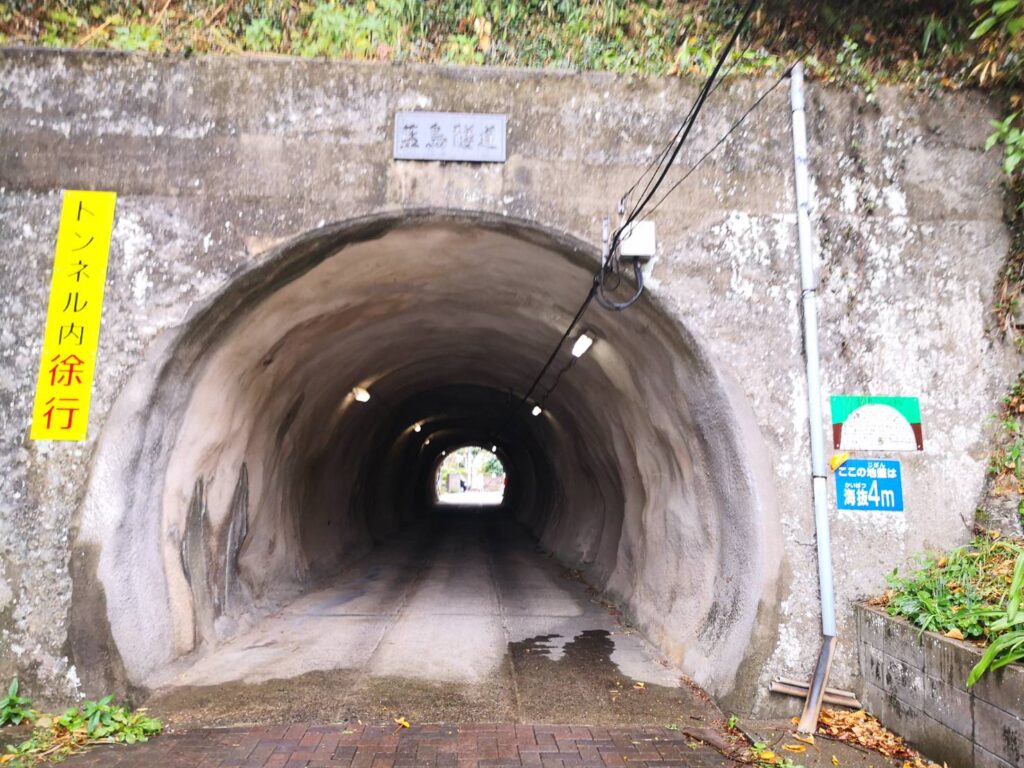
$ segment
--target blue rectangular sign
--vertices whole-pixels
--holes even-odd
[[[863,511],[904,512],[902,488],[901,465],[898,460],[868,459],[849,459],[835,471],[837,505],[840,510]]]

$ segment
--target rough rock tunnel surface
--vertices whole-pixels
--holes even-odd
[[[581,243],[499,219],[408,214],[327,228],[276,249],[259,268],[235,281],[216,301],[196,311],[177,339],[165,343],[120,399],[102,439],[80,537],[98,548],[97,568],[112,637],[130,680],[143,684],[176,658],[217,644],[275,605],[354,563],[391,535],[436,513],[431,487],[440,453],[466,444],[495,445],[509,477],[500,513],[518,519],[559,561],[581,569],[587,581],[621,603],[655,645],[714,693],[728,693],[749,650],[762,597],[774,587],[773,525],[757,480],[758,436],[742,400],[698,342],[647,298],[624,314],[590,310],[581,327],[596,340],[591,350],[563,375],[539,417],[515,405],[546,359],[589,287],[596,253]],[[570,358],[566,347],[538,390],[543,395]],[[371,392],[370,402],[355,402],[355,386]]]

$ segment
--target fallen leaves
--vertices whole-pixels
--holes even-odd
[[[905,760],[904,768],[939,768],[939,766],[922,759],[919,753],[905,743],[903,739],[885,728],[877,719],[863,710],[848,711],[825,708],[820,713],[818,733],[846,743],[854,744],[877,752],[887,757]],[[833,765],[839,765],[838,759],[833,755]]]
[[[394,718],[394,722],[401,728],[409,728],[410,724],[404,716],[398,718]]]

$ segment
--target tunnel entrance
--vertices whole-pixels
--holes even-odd
[[[83,605],[100,605],[110,624],[107,641],[93,618],[76,616],[81,653],[109,641],[132,683],[152,687],[194,684],[200,679],[259,680],[331,669],[416,677],[415,670],[392,660],[418,654],[420,675],[432,681],[482,679],[503,666],[502,650],[547,634],[573,639],[579,632],[611,628],[578,623],[590,610],[526,555],[544,553],[552,567],[566,566],[637,624],[658,654],[719,696],[735,692],[741,671],[768,653],[758,643],[772,617],[778,532],[764,448],[744,399],[702,343],[648,297],[621,315],[591,310],[583,324],[594,345],[551,390],[537,416],[518,402],[587,292],[599,252],[583,242],[521,222],[481,215],[418,210],[329,226],[278,247],[185,322],[178,336],[161,345],[122,395],[104,428],[79,529],[82,551],[91,553],[75,583]],[[438,502],[437,473],[446,455],[465,446],[492,447],[508,477],[500,503],[473,521]],[[401,639],[428,638],[436,646],[462,649],[436,662]],[[303,642],[287,642],[290,620],[320,627]]]

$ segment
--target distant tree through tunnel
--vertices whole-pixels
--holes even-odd
[[[490,450],[484,447],[469,445],[445,453],[438,465],[435,477],[435,489],[436,499],[439,504],[450,504],[466,506],[499,506],[503,500],[506,478],[505,469],[497,454],[498,446],[493,444]]]

